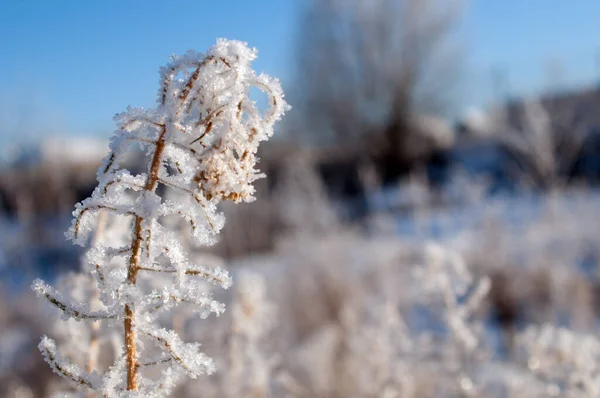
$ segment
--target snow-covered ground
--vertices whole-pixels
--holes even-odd
[[[310,397],[335,396],[475,396],[476,392],[492,397],[549,396],[556,390],[559,396],[589,396],[596,379],[588,368],[589,360],[569,365],[553,363],[555,353],[568,348],[569,339],[595,338],[573,333],[595,333],[597,320],[594,299],[598,279],[600,194],[597,190],[572,191],[551,197],[538,194],[486,198],[478,194],[458,195],[445,209],[417,205],[412,213],[399,210],[414,205],[414,191],[402,207],[394,204],[403,193],[397,190],[371,196],[372,216],[363,228],[334,227],[318,236],[300,232],[282,239],[274,252],[230,261],[228,267],[234,274],[234,290],[221,298],[231,309],[218,319],[191,320],[184,324],[186,338],[201,340],[222,373],[185,384],[177,396],[192,396],[200,388],[206,396],[224,396],[227,382],[235,379],[241,395],[255,388],[275,396]],[[40,317],[49,308],[15,291],[6,293],[0,315],[4,322],[2,331],[0,380],[20,380],[41,359],[34,348],[41,333],[39,324],[55,317],[52,312]],[[1,228],[4,259],[28,258],[30,262],[45,262],[29,244],[14,252],[26,235],[21,226],[5,221]],[[6,262],[1,273],[3,285],[28,285],[23,267]],[[513,332],[509,332],[496,306],[505,298],[517,307]],[[232,346],[231,324],[241,315],[253,338],[240,340]],[[465,309],[480,282],[489,277],[492,284],[483,302]],[[587,378],[588,387],[570,386],[564,375]],[[10,363],[20,356],[29,358],[28,370],[12,368]],[[241,305],[238,289],[250,289],[252,301]],[[567,326],[564,333],[557,329],[536,329],[535,325],[545,323]],[[564,360],[579,360],[573,348]],[[245,358],[240,366],[230,362],[240,355]],[[265,290],[251,287],[262,279]],[[508,344],[510,333],[520,337]],[[268,315],[256,310],[269,307]],[[236,304],[247,310],[236,313]],[[74,247],[65,242],[65,251]],[[57,233],[57,242],[62,241],[62,234]],[[247,278],[248,271],[257,277]]]

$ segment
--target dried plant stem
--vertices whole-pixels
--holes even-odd
[[[127,390],[138,391],[138,370],[139,366],[136,343],[136,336],[134,314],[134,309],[132,303],[125,306],[125,316],[124,323],[125,343],[127,367]],[[128,275],[128,283],[135,285],[137,278],[137,273],[140,267],[140,256],[142,243],[143,221],[142,217],[136,216],[135,221],[134,236],[131,255],[129,260]],[[164,125],[157,141],[144,190],[153,192],[155,190],[159,177],[159,171],[162,160],[162,156],[165,146],[165,142],[167,130]]]
[[[98,187],[89,198],[76,205],[73,222],[67,236],[77,244],[86,246],[93,219],[103,212],[134,219],[126,241],[107,245],[94,241],[87,255],[97,278],[102,307],[96,311],[97,298],[89,297],[92,302],[78,303],[71,294],[65,294],[39,279],[33,280],[32,289],[62,311],[67,318],[92,321],[112,319],[123,321],[123,353],[102,376],[97,371],[97,355],[102,345],[97,324],[93,326],[86,372],[59,353],[54,340],[44,336],[39,345],[40,351],[53,370],[79,386],[84,386],[107,397],[151,396],[156,397],[168,395],[181,375],[194,378],[215,372],[215,361],[199,350],[199,343],[186,343],[176,331],[161,327],[158,312],[182,304],[193,305],[204,319],[211,314],[220,315],[226,308],[198,281],[179,277],[183,275],[196,275],[207,282],[225,289],[231,286],[231,276],[219,267],[189,264],[187,254],[176,237],[160,222],[164,216],[177,216],[190,223],[194,240],[201,245],[213,244],[225,221],[217,206],[222,201],[248,202],[254,199],[253,181],[263,176],[255,169],[258,144],[273,135],[273,126],[287,108],[279,82],[263,74],[257,76],[250,65],[257,52],[241,42],[219,39],[206,55],[193,51],[172,58],[170,63],[161,69],[161,98],[156,109],[129,108],[115,117],[119,129],[111,141],[111,150],[98,173]],[[151,153],[145,173],[133,174],[117,163],[128,150],[133,140]],[[138,286],[139,271],[161,272],[169,276],[161,291],[147,291],[149,286]],[[262,113],[248,96],[252,86],[268,93],[270,107]],[[149,359],[141,344],[147,340],[157,343],[163,354],[156,359]],[[156,191],[159,184],[184,196],[176,200],[166,200]],[[139,370],[157,364],[164,368],[157,380],[152,380]],[[105,276],[102,266],[114,265]],[[126,264],[113,264],[115,257],[122,259]],[[192,145],[188,143],[198,136],[204,137]],[[157,260],[164,254],[167,265]],[[178,173],[170,173],[170,166]],[[126,270],[126,279],[120,273]]]

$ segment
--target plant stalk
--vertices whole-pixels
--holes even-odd
[[[137,352],[135,322],[135,312],[132,303],[125,306],[125,313],[124,326],[127,372],[127,390],[134,391],[138,391],[138,373],[139,365]],[[166,135],[167,131],[166,126],[162,125],[162,130],[157,141],[154,153],[145,185],[144,190],[152,192],[156,189],[163,154],[166,142]],[[128,283],[135,285],[140,264],[140,260],[142,241],[142,234],[143,230],[142,223],[144,221],[142,217],[136,216],[135,221],[134,236],[128,270]]]

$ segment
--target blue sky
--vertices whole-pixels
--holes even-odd
[[[260,50],[256,68],[281,78],[285,86],[292,78],[291,68],[299,4],[297,0],[206,0],[184,1],[125,0],[83,1],[7,0],[0,3],[0,146],[14,140],[33,140],[45,134],[94,134],[107,137],[113,129],[112,115],[129,105],[152,106],[155,97],[158,67],[166,62],[170,54],[183,52],[190,48],[205,50],[218,36],[245,40]],[[493,68],[502,71],[509,83],[504,85],[513,93],[531,93],[549,86],[565,88],[599,81],[600,45],[600,0],[468,0],[462,26],[465,54],[465,91],[459,100],[463,106],[487,104],[493,97],[491,78]]]
[[[492,70],[496,68],[504,77],[506,90],[512,94],[533,93],[548,89],[555,90],[600,83],[600,1],[596,0],[471,0],[465,14],[463,26],[468,58],[469,78],[471,82],[470,99],[476,103],[487,102],[495,97],[491,82]]]

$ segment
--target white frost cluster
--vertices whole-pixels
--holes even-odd
[[[485,345],[481,322],[477,320],[476,312],[480,310],[490,286],[489,278],[475,278],[458,253],[435,243],[427,243],[423,251],[423,259],[406,271],[389,268],[381,275],[384,287],[388,282],[397,289],[381,289],[385,294],[370,294],[362,296],[354,289],[351,297],[345,300],[341,315],[341,348],[335,354],[341,382],[334,387],[340,396],[414,397],[477,397],[486,396],[489,383],[484,378],[482,363],[489,362],[488,351]],[[377,249],[374,259],[385,263],[398,257]]]
[[[228,373],[224,379],[223,388],[224,395],[228,397],[255,396],[268,396],[274,362],[274,358],[264,352],[264,344],[275,325],[276,306],[268,300],[265,278],[259,274],[249,271],[241,271],[236,278],[236,290],[231,312],[232,324],[229,344],[230,356]]]
[[[447,340],[444,367],[452,373],[451,379],[455,379],[460,396],[478,396],[483,386],[479,385],[477,379],[477,365],[487,353],[482,350],[482,341],[483,327],[480,321],[476,320],[475,313],[481,306],[491,287],[491,281],[487,276],[477,280],[470,272],[463,259],[458,253],[434,243],[426,243],[425,248],[425,264],[415,270],[415,275],[425,293],[425,301],[439,312],[445,329],[449,335]]]
[[[457,253],[433,243],[429,243],[425,245],[426,265],[416,269],[415,276],[421,281],[423,290],[434,300],[441,299],[445,321],[450,331],[465,351],[470,352],[477,348],[478,338],[475,331],[478,327],[477,323],[471,322],[474,312],[480,307],[483,300],[491,288],[491,281],[487,276],[476,281],[468,269],[462,257]]]
[[[600,342],[595,336],[576,333],[568,329],[547,324],[540,326],[531,326],[517,336],[517,345],[524,355],[524,360],[528,369],[542,381],[545,386],[544,392],[551,396],[582,397],[595,397],[600,396]]]
[[[190,304],[203,318],[224,312],[224,305],[216,301],[205,288],[206,282],[227,289],[233,283],[227,271],[209,266],[190,264],[180,239],[164,220],[169,216],[179,216],[188,223],[195,242],[201,245],[212,244],[224,223],[224,216],[216,209],[220,201],[229,200],[237,202],[253,200],[253,181],[263,176],[255,169],[258,144],[272,136],[274,125],[288,108],[278,81],[253,71],[250,64],[256,58],[256,50],[248,48],[245,43],[221,39],[205,54],[191,51],[175,58],[161,70],[157,106],[153,109],[131,108],[115,117],[118,128],[111,141],[110,151],[98,172],[98,185],[91,197],[76,205],[73,223],[66,236],[79,245],[85,245],[99,214],[104,212],[127,219],[129,223],[129,239],[123,245],[109,246],[95,242],[86,255],[101,293],[101,309],[92,308],[86,302],[78,303],[40,280],[34,281],[32,289],[64,312],[64,317],[87,321],[110,320],[124,324],[123,354],[103,376],[86,372],[59,354],[55,342],[44,336],[40,349],[53,370],[77,385],[86,387],[108,397],[132,396],[149,397],[167,395],[183,373],[192,378],[214,372],[214,362],[202,352],[198,343],[186,343],[174,332],[159,325],[159,314],[181,304]],[[133,144],[147,151],[148,164],[145,172],[135,175],[118,165]],[[147,288],[137,281],[154,275],[170,276],[170,281],[161,288]],[[250,96],[251,88],[257,88],[267,94],[269,107],[262,113]],[[164,199],[163,189],[157,190],[159,186],[190,199],[186,203]],[[158,378],[149,376],[145,370],[163,369]],[[158,350],[163,353],[147,358]]]

